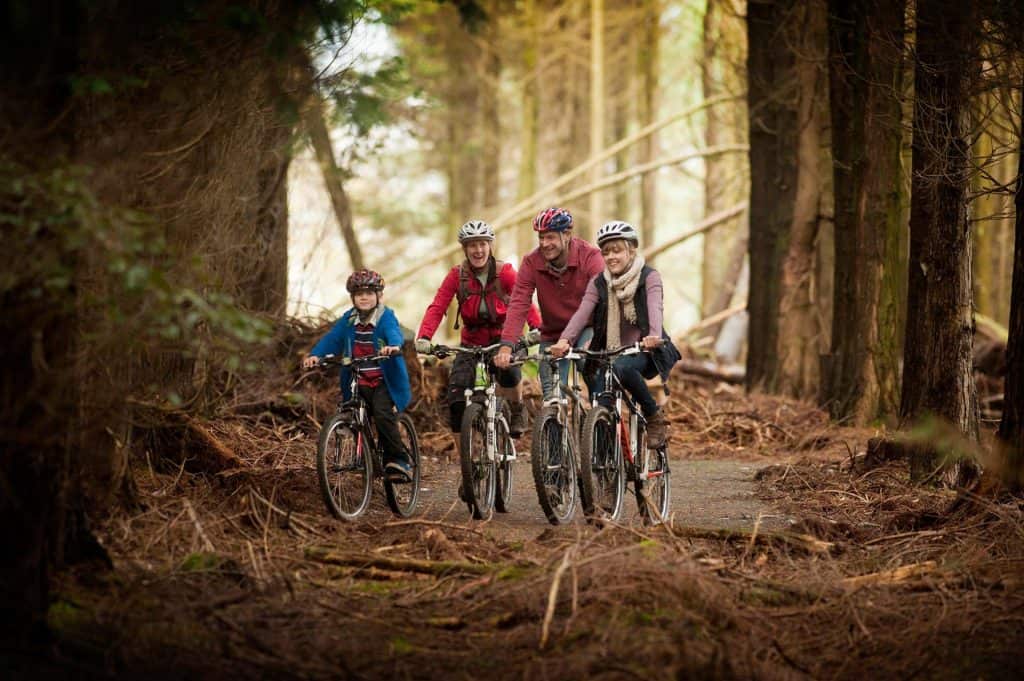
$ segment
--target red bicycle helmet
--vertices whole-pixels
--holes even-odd
[[[541,212],[534,218],[533,225],[534,231],[542,233],[545,232],[564,232],[572,228],[573,224],[573,219],[569,211],[560,208],[552,207]]]
[[[361,269],[352,273],[348,278],[346,283],[346,287],[349,293],[355,293],[357,290],[368,289],[378,292],[383,291],[385,284],[384,280],[380,274],[375,271],[367,269]]]

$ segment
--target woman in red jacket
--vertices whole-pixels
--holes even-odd
[[[460,228],[458,238],[466,257],[464,262],[450,270],[425,313],[417,335],[416,347],[418,352],[430,352],[430,342],[453,297],[458,299],[458,315],[462,322],[461,343],[465,347],[490,345],[500,341],[510,294],[516,282],[516,272],[512,264],[496,261],[491,252],[495,232],[485,221],[471,220]],[[472,388],[475,378],[474,361],[471,355],[456,355],[451,371],[447,394],[452,431],[459,432],[465,405],[464,389]],[[511,410],[510,435],[519,436],[526,430],[525,408],[522,399],[521,373],[518,367],[509,367],[498,372],[499,394],[509,401]],[[540,327],[541,319],[536,307],[531,307],[527,317],[528,326],[532,329]]]

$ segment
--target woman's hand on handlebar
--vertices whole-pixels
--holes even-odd
[[[562,357],[571,350],[571,344],[567,339],[559,338],[558,342],[548,347],[548,353],[556,357]]]
[[[652,350],[657,348],[662,345],[663,341],[660,337],[656,336],[647,336],[642,339],[641,343],[644,350]]]
[[[317,366],[320,360],[319,356],[312,355],[308,355],[303,359],[302,364],[303,369],[309,369],[313,368]]]

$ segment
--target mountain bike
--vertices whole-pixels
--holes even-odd
[[[351,367],[350,400],[340,402],[335,413],[324,423],[319,435],[317,453],[317,469],[322,497],[329,512],[339,519],[355,520],[369,507],[374,479],[381,478],[387,503],[393,512],[400,517],[409,517],[414,511],[418,498],[421,475],[420,454],[417,434],[411,418],[405,413],[398,414],[398,429],[412,468],[411,481],[392,479],[384,474],[383,452],[377,437],[367,401],[359,394],[358,383],[360,370],[367,368],[374,362],[390,358],[384,355],[356,358],[338,358],[327,354],[317,364],[318,368],[344,365]]]
[[[430,354],[443,358],[449,354],[465,354],[475,358],[475,384],[464,391],[466,402],[460,429],[460,459],[462,479],[462,496],[474,519],[481,519],[490,515],[492,508],[502,512],[509,512],[513,482],[513,463],[516,459],[515,443],[510,434],[508,406],[496,393],[498,369],[492,363],[492,356],[502,344],[496,343],[488,346],[470,347],[437,345]],[[509,366],[522,365],[522,360],[515,360]]]
[[[563,359],[569,361],[568,381],[556,380],[554,397],[548,399],[534,422],[531,452],[532,471],[540,505],[550,523],[557,525],[568,522],[574,514],[578,500],[577,488],[578,484],[577,452],[586,404],[581,395],[577,366],[575,361],[584,358],[579,350],[573,349],[558,359],[546,352],[539,361],[550,361],[553,377],[559,377],[558,362]]]
[[[659,522],[667,517],[670,500],[670,471],[666,447],[652,449],[647,446],[646,420],[641,410],[622,385],[612,368],[616,357],[640,353],[645,350],[639,343],[611,350],[599,351],[578,351],[603,369],[603,389],[592,396],[592,405],[585,420],[581,437],[580,470],[582,506],[585,514],[592,517],[602,515],[614,520],[620,515],[627,481],[632,483],[639,511],[645,522]],[[623,417],[623,404],[629,408],[628,418]],[[604,406],[609,400],[613,408]]]

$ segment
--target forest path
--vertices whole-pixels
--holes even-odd
[[[755,475],[762,464],[745,461],[721,460],[678,460],[671,460],[672,475],[670,512],[676,524],[712,529],[752,529],[757,522],[761,528],[777,530],[788,528],[789,524],[786,517],[757,498]],[[573,522],[564,526],[553,526],[548,523],[538,503],[528,455],[521,453],[514,465],[514,482],[511,510],[507,513],[496,513],[489,521],[481,522],[492,537],[509,542],[529,541],[546,530],[573,535],[584,522],[579,507]],[[460,477],[458,464],[427,459],[416,517],[461,524],[471,522],[465,504],[458,500],[456,492]],[[641,523],[632,489],[627,488],[623,512],[619,522],[628,525]]]

